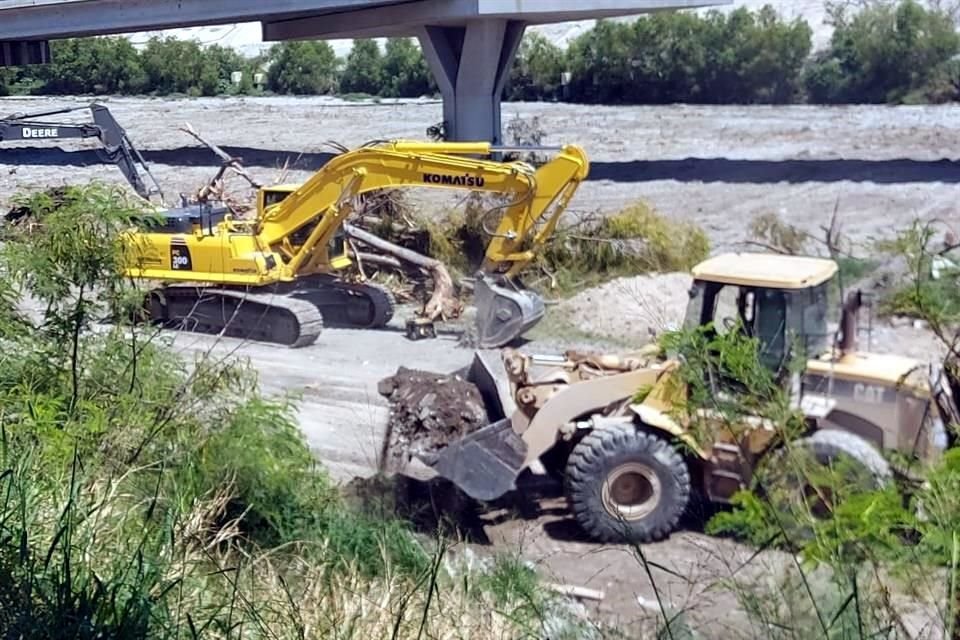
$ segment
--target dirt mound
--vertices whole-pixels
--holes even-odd
[[[559,307],[579,330],[592,334],[615,338],[637,345],[649,342],[654,334],[681,324],[688,300],[687,293],[691,283],[691,276],[685,272],[669,273],[620,278],[584,291],[565,301]]]
[[[435,453],[448,443],[485,426],[488,421],[482,398],[477,388],[460,376],[421,371],[402,367],[392,376],[381,380],[378,386],[379,393],[388,399],[390,407],[387,442],[382,458],[387,469],[396,469],[404,466],[411,456],[422,453]]]

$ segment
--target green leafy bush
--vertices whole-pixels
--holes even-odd
[[[55,40],[51,45],[52,64],[35,67],[42,82],[39,91],[43,93],[60,94],[135,94],[147,91],[150,80],[143,66],[143,60],[137,50],[124,37],[100,37],[92,38]]]
[[[289,41],[272,46],[267,56],[268,61],[267,84],[270,90],[279,93],[310,95],[314,94],[329,94],[336,91],[339,80],[340,64],[330,44],[325,41]]]
[[[571,279],[580,279],[592,276],[604,279],[624,275],[634,275],[652,272],[686,271],[709,255],[709,239],[701,228],[691,223],[670,220],[644,203],[637,202],[615,214],[582,224],[559,230],[548,245],[543,260],[549,270],[563,273]]]
[[[357,93],[372,95],[380,94],[385,80],[384,75],[383,59],[377,41],[370,39],[360,39],[354,41],[352,48],[346,59],[343,72],[340,81],[340,92],[348,94]]]
[[[434,93],[438,90],[426,61],[420,48],[414,41],[408,38],[387,38],[385,46],[385,52],[382,60],[383,68],[383,83],[379,92],[381,96],[414,98]]]
[[[829,49],[818,54],[804,72],[804,81],[811,101],[831,103],[877,103],[902,101],[913,91],[923,88],[937,76],[939,68],[960,50],[960,38],[948,13],[935,9],[927,9],[912,0],[901,0],[898,4],[876,3],[850,15],[840,11],[833,16],[834,28]]]

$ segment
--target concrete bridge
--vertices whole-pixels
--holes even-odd
[[[418,38],[443,96],[446,132],[449,139],[500,141],[500,103],[502,91],[526,26],[532,25],[731,4],[730,0],[231,0],[0,0],[0,66],[47,63],[50,59],[49,40],[70,37],[117,34],[160,29],[260,21],[265,41],[410,36]]]

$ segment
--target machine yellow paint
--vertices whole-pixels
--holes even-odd
[[[807,362],[806,372],[826,377],[831,376],[837,379],[883,385],[893,387],[899,386],[922,395],[928,394],[929,390],[925,380],[915,374],[922,373],[923,364],[918,361],[908,357],[892,354],[879,354],[858,351],[846,354],[825,353]]]
[[[738,285],[782,289],[802,289],[818,285],[832,278],[837,272],[837,264],[831,260],[812,257],[756,253],[725,253],[710,258],[696,265],[692,270],[692,274],[695,279]]]
[[[488,143],[427,143],[400,140],[369,145],[337,155],[302,185],[277,185],[258,190],[256,216],[250,220],[224,215],[208,220],[196,216],[189,231],[141,228],[128,232],[129,246],[141,249],[130,252],[124,275],[158,283],[162,287],[196,284],[207,288],[208,297],[234,295],[223,290],[231,287],[256,293],[257,288],[296,282],[314,276],[333,276],[351,263],[342,235],[344,225],[359,196],[379,189],[416,187],[485,192],[508,196],[510,202],[490,213],[500,213],[499,222],[489,230],[490,238],[479,274],[498,279],[487,288],[495,291],[496,313],[503,314],[502,301],[522,289],[513,279],[531,261],[548,238],[589,169],[587,155],[579,145],[564,145],[550,160],[537,169],[521,161],[502,162],[473,156],[490,156],[496,150]],[[487,315],[478,311],[478,319]],[[536,294],[522,291],[531,298]]]

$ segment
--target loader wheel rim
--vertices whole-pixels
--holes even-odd
[[[631,462],[616,467],[608,476],[602,487],[602,499],[604,507],[610,515],[627,520],[639,520],[649,515],[659,505],[663,491],[661,483],[653,469],[643,463]]]

